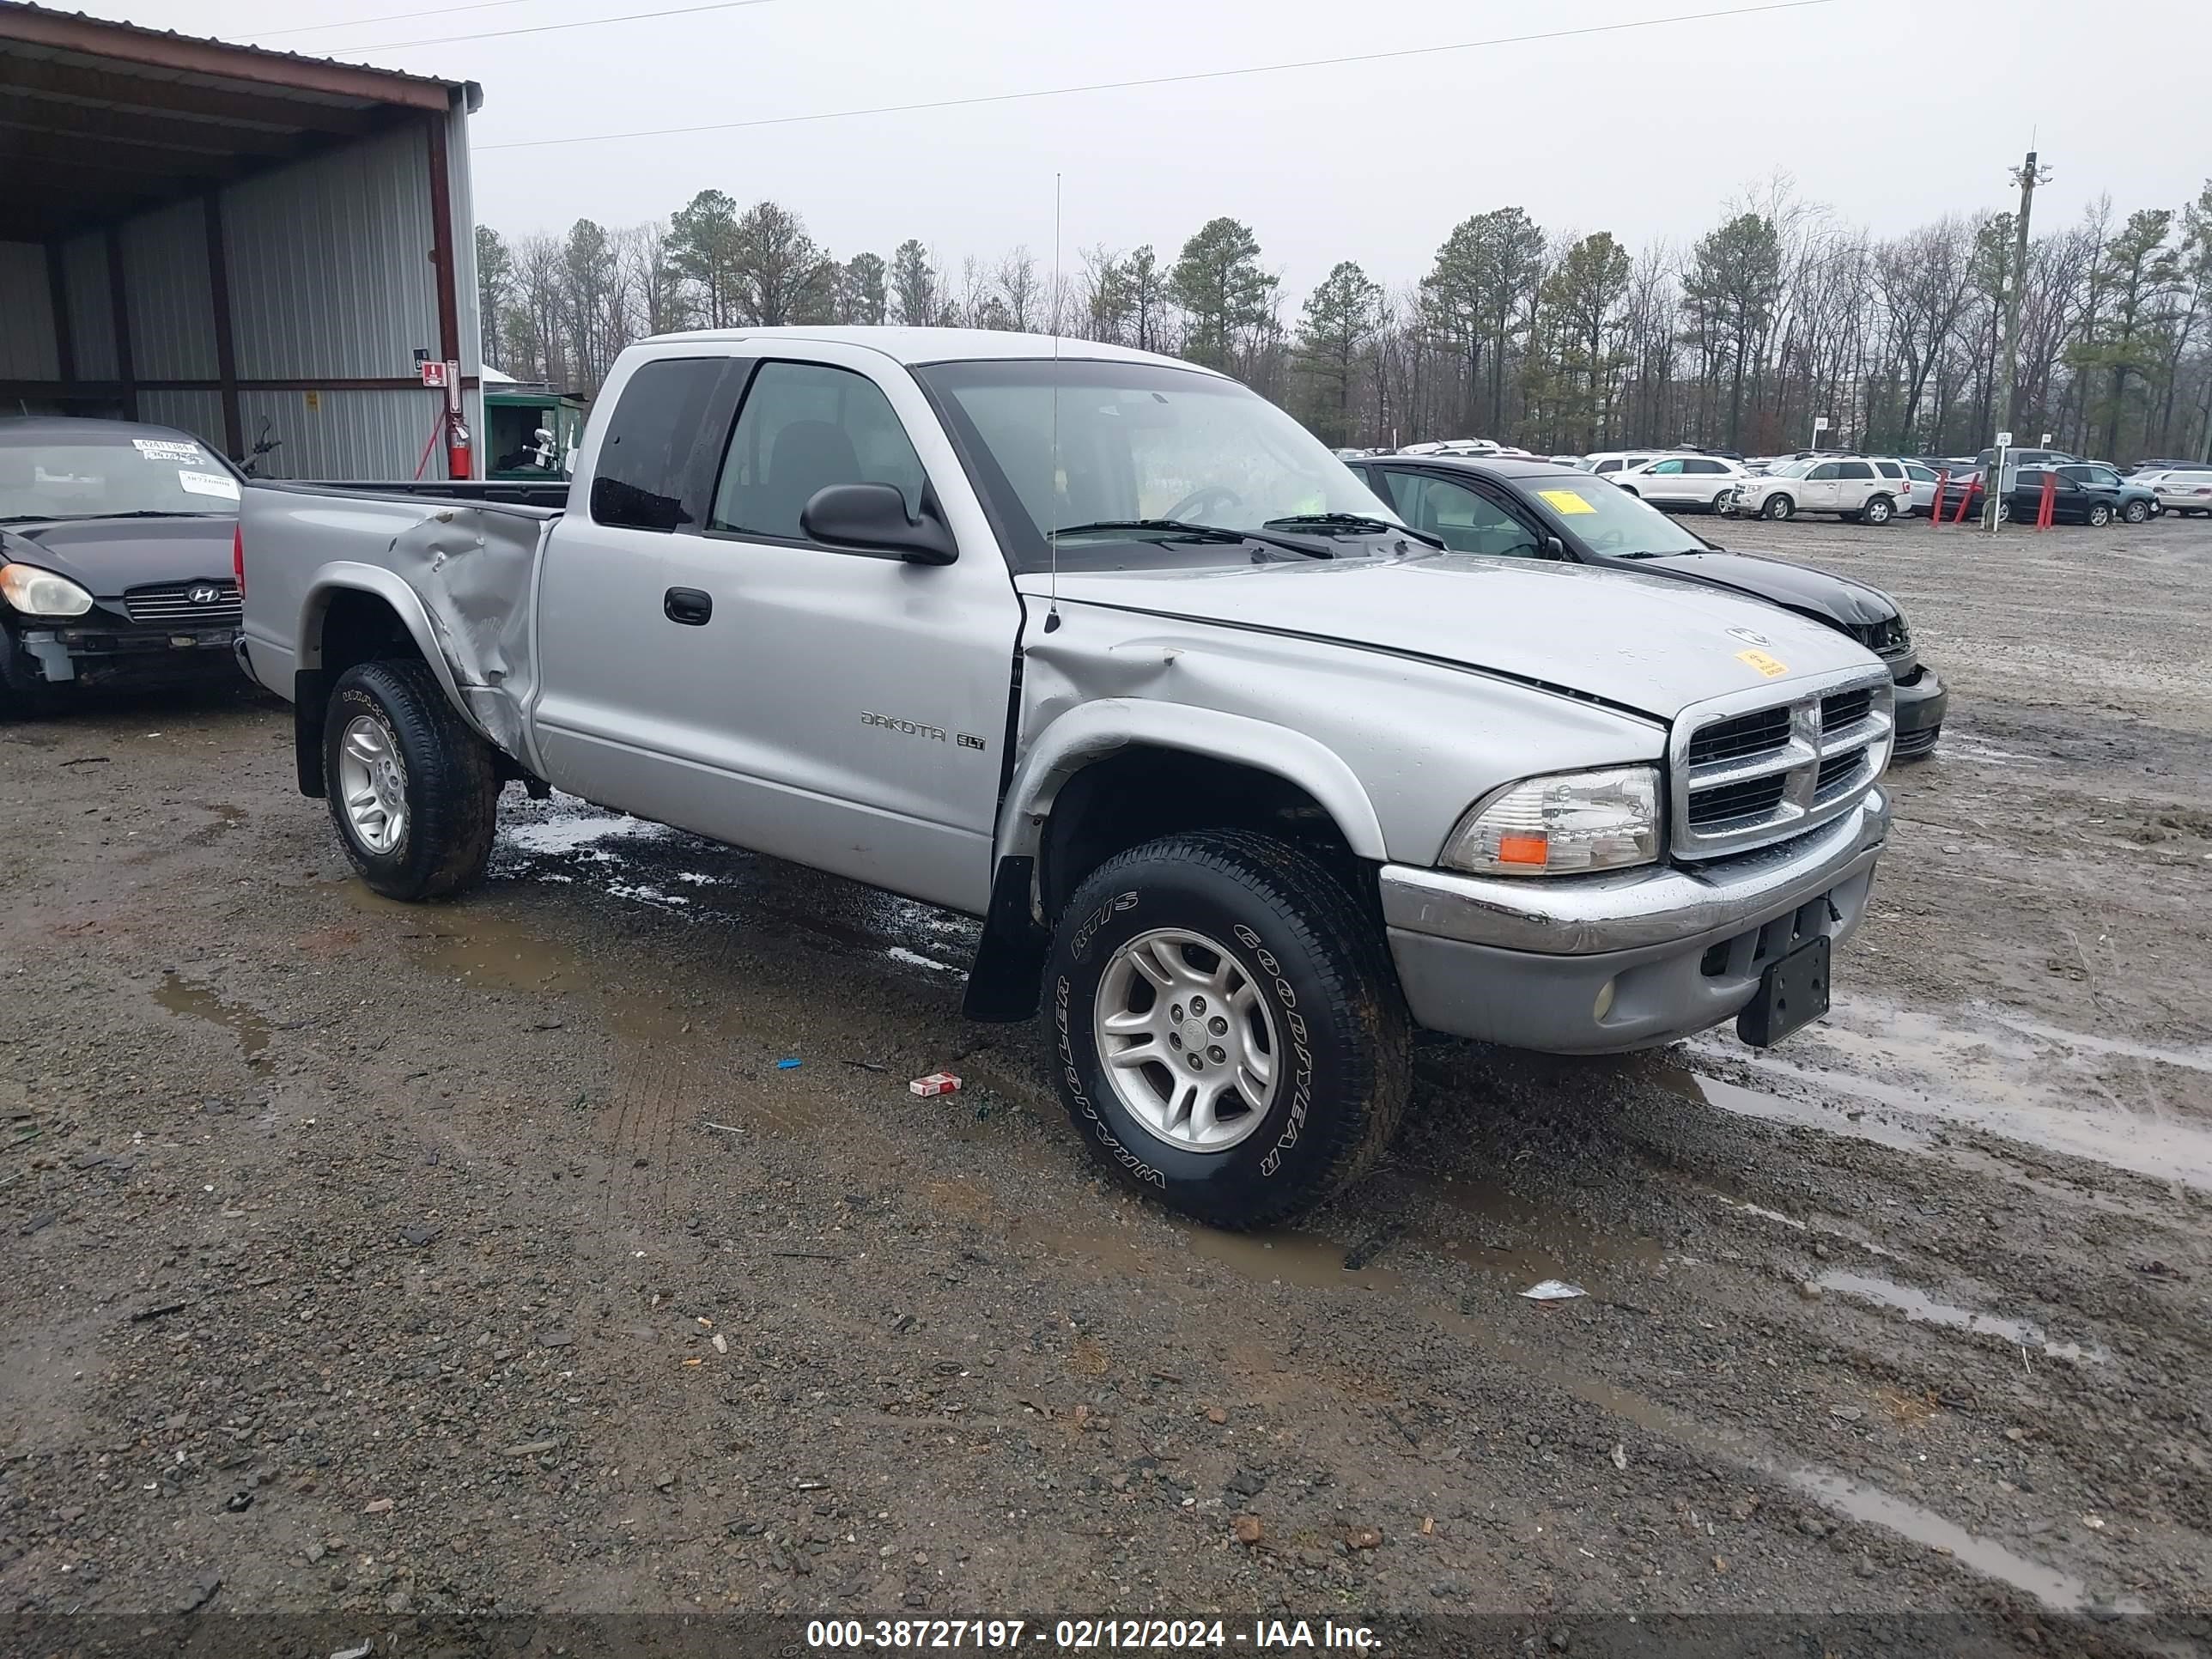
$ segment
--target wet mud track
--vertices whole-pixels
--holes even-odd
[[[2167,596],[2212,565],[2212,535],[2163,524],[1979,546],[1917,527],[1729,526],[1721,539],[1835,565],[1899,592],[1958,709],[1936,761],[1896,775],[1900,824],[1828,1021],[1765,1054],[1722,1036],[1626,1060],[1572,1063],[1445,1043],[1423,1048],[1409,1128],[1386,1165],[1294,1231],[1239,1237],[1188,1228],[1095,1179],[1047,1087],[1036,1030],[966,1025],[957,1012],[972,923],[574,803],[507,798],[492,881],[455,905],[392,906],[349,879],[319,807],[290,793],[289,726],[266,703],[115,704],[0,732],[0,1111],[9,1346],[0,1363],[0,1586],[18,1611],[324,1610],[372,1628],[462,1610],[1213,1611],[1224,1615],[1965,1614],[2001,1646],[2188,1649],[2212,1564],[2212,708],[2206,622]],[[920,1101],[906,1079],[949,1066],[966,1090]],[[1541,1303],[1520,1292],[1555,1278],[1586,1294]]]

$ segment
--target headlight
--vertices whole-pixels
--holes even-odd
[[[83,615],[92,608],[93,597],[79,586],[59,575],[35,567],[11,562],[0,566],[0,596],[17,611],[30,616],[46,617],[71,617]]]
[[[1652,766],[1633,766],[1531,778],[1495,792],[1468,811],[1444,846],[1442,861],[1449,866],[1480,874],[1538,875],[1587,872],[1652,863],[1659,857],[1658,779]]]

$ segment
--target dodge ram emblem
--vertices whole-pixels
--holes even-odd
[[[192,586],[187,590],[185,597],[192,604],[198,605],[210,605],[218,603],[222,597],[222,589],[212,584],[204,583]]]
[[[1741,627],[1729,627],[1725,630],[1729,635],[1747,644],[1758,647],[1764,647],[1771,643],[1768,637],[1752,629]]]

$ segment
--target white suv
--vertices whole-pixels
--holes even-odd
[[[1618,483],[1622,471],[1666,458],[1663,451],[1636,451],[1632,452],[1601,452],[1585,456],[1581,468]]]
[[[1652,460],[1623,470],[1613,481],[1624,490],[1662,507],[1704,507],[1718,513],[1725,509],[1736,486],[1751,477],[1738,463],[1711,456],[1677,454]]]
[[[1847,520],[1878,525],[1887,523],[1911,498],[1910,482],[1900,461],[1844,456],[1801,459],[1778,464],[1766,476],[1747,477],[1735,486],[1726,510],[1740,516],[1784,520],[1802,512],[1834,513]]]

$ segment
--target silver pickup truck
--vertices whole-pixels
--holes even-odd
[[[254,679],[295,701],[300,788],[325,799],[350,860],[375,890],[407,900],[456,894],[484,870],[502,784],[550,788],[985,919],[966,994],[971,1018],[1050,1020],[1060,1093],[1092,1152],[1123,1180],[1211,1223],[1249,1227],[1288,1217],[1353,1179],[1385,1146],[1407,1103],[1413,1028],[1570,1054],[1649,1048],[1735,1018],[1747,1041],[1770,1042],[1827,1008],[1829,947],[1859,923],[1886,828],[1893,687],[1881,661],[1838,632],[1745,599],[1565,562],[1449,554],[1402,524],[1295,421],[1228,378],[1148,353],[999,332],[827,328],[672,335],[626,350],[595,406],[566,511],[258,483],[245,492],[243,654]],[[1609,483],[1561,471],[1559,511]]]

